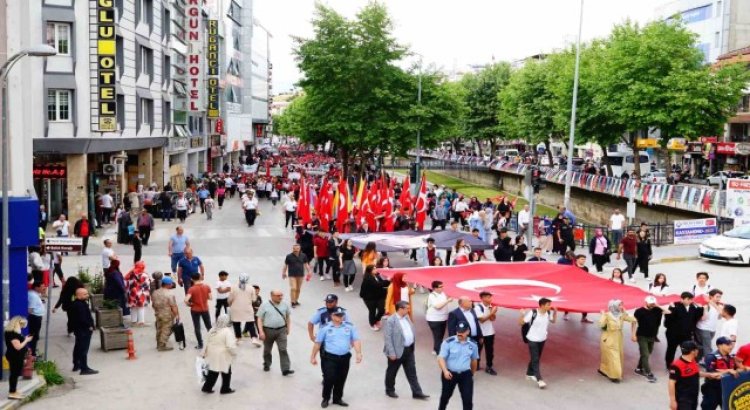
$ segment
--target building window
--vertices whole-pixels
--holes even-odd
[[[72,90],[52,90],[48,90],[48,122],[70,122],[71,118],[71,100]]]
[[[143,98],[139,101],[141,102],[140,109],[140,114],[141,126],[148,126],[152,125],[153,121],[153,100]]]
[[[125,62],[124,61],[124,41],[122,36],[116,36],[116,63],[118,75],[118,78],[122,78],[124,71]]]
[[[136,62],[137,73],[136,76],[137,78],[142,74],[149,76],[149,84],[153,79],[153,52],[150,48],[138,45],[138,52],[136,56],[137,61]]]
[[[183,97],[187,96],[187,91],[185,86],[186,85],[179,81],[174,80],[176,81],[173,82],[174,86],[174,92],[178,95]]]
[[[124,0],[115,0],[116,18],[117,22],[118,21],[123,17]]]
[[[168,55],[164,55],[163,60],[162,71],[163,69],[162,76],[163,80],[164,84],[170,85],[169,84],[171,80],[171,59]]]
[[[162,20],[162,38],[169,39],[171,34],[171,14],[169,10],[165,8],[163,9]]]
[[[58,55],[70,55],[70,46],[71,24],[67,23],[47,22],[47,44],[56,49]]]
[[[719,47],[721,46],[720,41],[720,33],[718,30],[716,33],[715,31],[714,46],[715,47]]]
[[[170,133],[172,123],[171,118],[171,103],[166,100],[162,100],[162,118],[163,132]]]
[[[117,121],[118,129],[122,132],[125,128],[125,110],[126,112],[125,103],[125,97],[123,94],[119,94],[116,96],[117,116]]]
[[[136,0],[136,22],[145,24],[151,27],[152,23],[153,4],[152,0]]]
[[[229,74],[236,76],[240,76],[241,74],[240,64],[239,60],[235,59],[236,58],[231,58],[228,65],[227,72]]]
[[[241,20],[241,8],[235,1],[231,1],[226,15],[235,21],[238,22]]]
[[[235,50],[240,51],[240,42],[241,34],[239,28],[233,28],[232,31],[233,43],[233,47]]]

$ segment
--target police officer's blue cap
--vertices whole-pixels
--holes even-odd
[[[338,296],[334,294],[328,294],[324,299],[326,303],[338,301]]]
[[[332,312],[333,315],[345,315],[345,310],[343,308],[339,307]]]
[[[456,326],[456,329],[458,333],[462,333],[468,331],[470,331],[470,326],[468,322],[466,321],[459,321]]]
[[[722,336],[723,337],[719,337],[716,341],[716,344],[717,346],[722,345],[730,345],[733,343],[732,340],[726,337]]]

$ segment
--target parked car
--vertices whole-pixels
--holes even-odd
[[[739,178],[745,175],[739,172],[727,171],[718,171],[707,178],[709,185],[717,185],[723,188],[726,183],[727,179],[732,178]]]
[[[724,233],[708,239],[701,243],[699,250],[699,254],[702,259],[713,261],[724,262],[731,264],[750,264],[750,225],[742,225]]]
[[[658,184],[662,184],[667,183],[667,176],[666,172],[662,171],[653,171],[655,172],[650,172],[646,174],[642,177],[642,181],[647,183]]]
[[[196,211],[199,206],[197,196],[193,192],[188,190],[184,192],[185,197],[188,201],[188,216]],[[170,197],[172,203],[172,207],[171,211],[170,218],[176,218],[176,211],[174,207],[178,197],[179,192],[175,191],[171,191],[167,193]]]

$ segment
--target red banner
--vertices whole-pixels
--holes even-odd
[[[643,306],[645,298],[650,294],[636,287],[620,284],[584,271],[573,266],[542,262],[509,263],[479,262],[458,266],[415,268],[399,268],[380,270],[383,275],[389,277],[398,272],[404,272],[406,282],[419,284],[430,288],[432,281],[439,280],[444,283],[444,292],[451,297],[469,296],[473,301],[480,301],[479,292],[486,290],[494,294],[493,305],[514,309],[538,307],[538,300],[543,297],[552,300],[554,306],[561,310],[573,312],[599,312],[607,309],[608,302],[613,299],[620,299],[628,310]],[[678,295],[657,298],[659,304],[663,305],[680,300]]]
[[[736,153],[735,149],[736,147],[736,143],[730,142],[720,142],[716,144],[716,154],[735,155]]]

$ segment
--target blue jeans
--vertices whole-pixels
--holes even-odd
[[[617,230],[613,230],[611,231],[612,235],[612,240],[616,249],[619,245],[623,237],[623,231],[624,230],[621,229]]]
[[[177,272],[177,265],[180,259],[184,258],[184,253],[173,253],[171,257],[171,270],[173,274]]]

